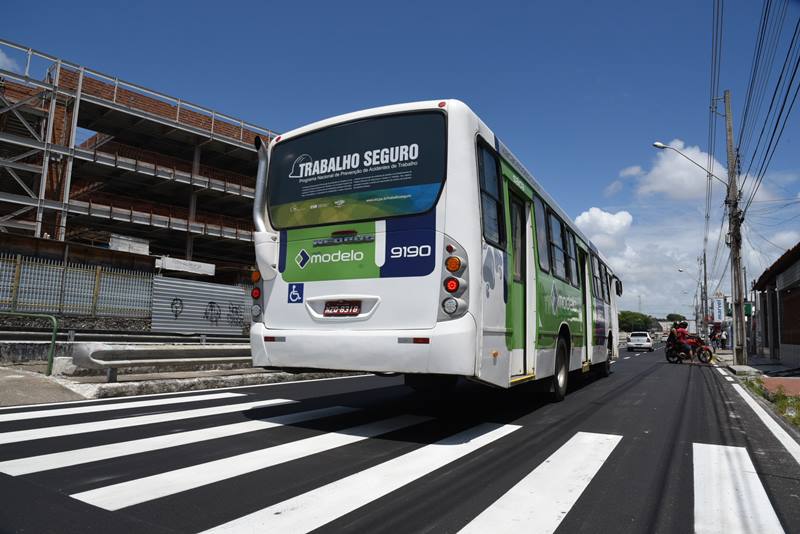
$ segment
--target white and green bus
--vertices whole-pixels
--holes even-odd
[[[283,134],[266,144],[257,139],[259,162],[254,208],[256,258],[261,278],[255,289],[251,338],[253,365],[288,370],[334,370],[405,374],[406,383],[419,389],[444,387],[460,376],[504,388],[534,380],[548,380],[556,400],[565,396],[569,371],[610,370],[610,361],[618,355],[617,299],[623,288],[600,253],[510,151],[467,105],[455,99],[404,104],[370,109],[323,120]]]

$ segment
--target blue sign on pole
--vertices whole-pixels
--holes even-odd
[[[288,292],[287,299],[288,303],[302,303],[304,299],[304,283],[292,283],[288,285]]]

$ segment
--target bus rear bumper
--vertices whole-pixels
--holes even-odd
[[[435,328],[422,330],[277,330],[265,328],[263,323],[255,323],[251,326],[250,339],[254,367],[300,368],[353,371],[450,374],[465,376],[474,376],[477,334],[475,319],[469,313],[458,319],[436,323]],[[426,338],[429,342],[418,342]]]

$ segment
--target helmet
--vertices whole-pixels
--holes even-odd
[[[682,321],[679,323],[679,327],[683,328],[687,328],[688,326],[688,322],[686,321]]]

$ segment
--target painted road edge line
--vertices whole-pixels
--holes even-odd
[[[791,436],[767,413],[765,409],[758,404],[743,388],[741,385],[735,384],[732,387],[750,407],[775,437],[786,449],[799,465],[800,463],[800,444]]]
[[[584,432],[578,432],[524,478],[463,528],[460,533],[515,533],[521,530],[540,533],[551,533],[556,530],[621,440],[623,436]]]

